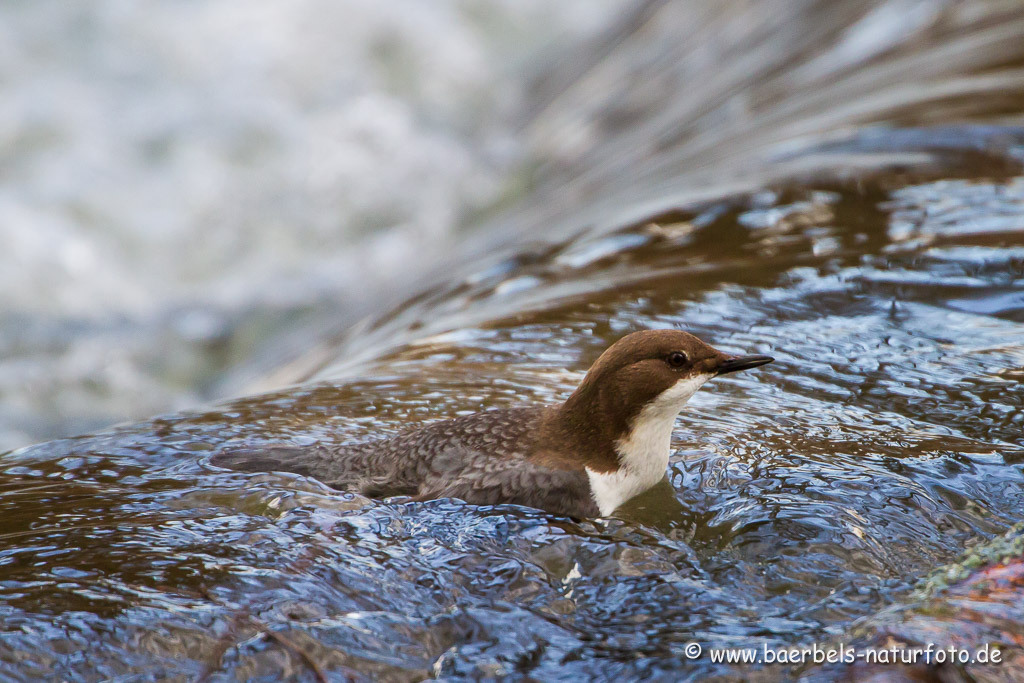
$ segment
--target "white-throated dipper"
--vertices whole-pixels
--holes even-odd
[[[225,451],[212,457],[213,465],[245,471],[287,471],[314,477],[335,488],[357,491],[369,496],[412,495],[415,501],[451,497],[475,504],[516,503],[578,518],[612,514],[621,504],[654,486],[666,475],[674,420],[690,397],[708,380],[719,375],[761,366],[774,359],[763,355],[729,357],[690,334],[677,330],[651,330],[632,333],[617,341],[598,358],[574,393],[561,405],[490,410],[414,428],[388,439],[346,446],[273,446]]]

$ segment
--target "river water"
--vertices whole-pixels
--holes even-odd
[[[451,250],[448,263],[380,295],[386,310],[307,339],[309,348],[260,383],[276,387],[204,408],[20,449],[4,456],[0,484],[3,528],[0,552],[1,668],[10,679],[190,678],[417,679],[527,676],[538,679],[744,679],[748,672],[686,656],[686,646],[786,646],[838,640],[857,621],[907,597],[920,577],[1024,518],[1024,128],[1018,127],[1024,19],[1013,6],[893,2],[779,6],[646,4],[540,79],[522,129],[537,163],[522,172],[523,197],[485,215]],[[724,350],[775,355],[773,365],[713,382],[698,393],[677,423],[668,482],[612,519],[571,521],[526,508],[366,500],[293,475],[229,473],[207,465],[209,455],[234,444],[344,442],[374,438],[425,421],[493,407],[556,401],[566,397],[604,347],[630,330],[681,326]],[[706,75],[695,94],[675,86]]]

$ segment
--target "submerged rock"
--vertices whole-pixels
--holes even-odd
[[[922,580],[911,603],[889,610],[869,619],[851,633],[850,646],[865,656],[851,665],[836,664],[802,673],[801,680],[907,681],[1024,681],[1024,524],[1017,524],[1003,535],[969,550],[957,561],[936,570]]]

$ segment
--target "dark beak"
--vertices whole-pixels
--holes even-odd
[[[772,362],[775,358],[765,355],[749,355],[725,359],[718,367],[717,374],[720,375],[754,368]]]

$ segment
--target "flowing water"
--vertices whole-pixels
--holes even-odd
[[[636,160],[646,180],[616,179],[617,147],[636,149],[623,138],[573,153],[589,171],[569,183],[554,160],[538,171],[530,201],[488,220],[453,258],[459,262],[382,315],[343,331],[299,364],[312,376],[298,384],[91,435],[32,446],[5,455],[0,476],[1,675],[11,678],[316,678],[401,680],[527,676],[541,680],[744,677],[744,672],[687,655],[686,646],[780,646],[839,640],[853,622],[907,597],[920,576],[1024,519],[1024,181],[1021,168],[1024,133],[1006,114],[1012,61],[1004,51],[974,48],[990,96],[972,102],[971,119],[988,104],[988,120],[935,128],[896,127],[857,130],[837,113],[830,130],[784,145],[778,127],[718,133],[715,158],[673,170],[670,161],[701,158],[707,136],[665,138]],[[775,364],[718,380],[698,392],[676,425],[668,482],[610,519],[574,521],[515,506],[481,507],[454,501],[369,500],[287,474],[243,475],[210,467],[209,455],[238,443],[340,443],[373,438],[425,421],[496,407],[564,399],[605,346],[630,330],[679,326],[728,351],[773,354]],[[794,17],[848,40],[773,66],[803,84],[833,61],[844,66],[835,92],[930,49],[928,40],[868,54],[872,71],[846,71],[856,30],[825,30],[826,20],[812,13]],[[967,15],[977,42],[1015,25],[1004,15],[943,14],[930,3],[884,3],[857,20],[886,25],[887,12],[907,12],[940,33]],[[876,118],[914,124],[942,107],[929,99],[917,109],[901,100],[901,118],[880,106]],[[629,62],[600,46],[595,70],[571,75],[578,94],[596,72]],[[657,47],[641,16],[613,46],[622,50],[638,34]],[[559,117],[554,103],[535,119],[534,134]],[[795,103],[793,117],[818,120]],[[823,111],[851,104],[836,96]],[[674,11],[650,2],[645,13]]]

